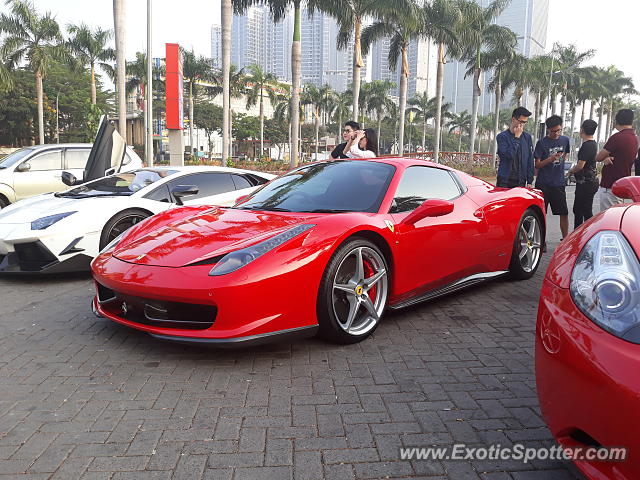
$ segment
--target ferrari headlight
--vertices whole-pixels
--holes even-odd
[[[126,231],[119,235],[115,238],[102,249],[99,253],[99,255],[115,248],[122,238],[126,232]]]
[[[614,231],[601,231],[588,241],[580,253],[572,273],[570,288],[571,295],[577,307],[593,321],[604,329],[621,338],[634,343],[640,343],[640,264],[633,250],[620,232]]]
[[[294,227],[264,241],[246,248],[232,252],[226,255],[213,267],[209,273],[210,276],[220,276],[230,273],[239,269],[263,255],[315,226],[314,224],[303,224]]]
[[[31,230],[43,230],[47,228],[61,220],[75,213],[75,210],[70,212],[66,212],[39,218],[31,222]]]

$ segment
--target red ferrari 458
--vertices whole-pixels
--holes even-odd
[[[623,198],[632,199],[636,204],[620,204],[601,213],[577,229],[560,244],[551,259],[541,291],[536,328],[536,379],[542,413],[553,434],[561,445],[574,448],[575,463],[589,479],[620,479],[635,480],[640,478],[640,417],[636,411],[640,406],[640,383],[638,373],[640,363],[640,202],[640,177],[626,177],[613,184],[613,193]],[[626,459],[622,461],[602,461],[623,459],[622,452],[611,451],[610,456],[601,447],[626,448]]]
[[[187,207],[168,210],[137,225],[109,244],[92,264],[97,291],[93,304],[95,313],[163,339],[209,344],[263,343],[279,336],[311,335],[319,331],[325,338],[342,343],[358,342],[370,335],[379,323],[386,308],[397,309],[508,273],[518,280],[531,277],[539,265],[545,233],[544,201],[539,193],[523,188],[503,189],[441,165],[418,160],[390,159],[331,161],[305,165],[275,179],[233,207]]]

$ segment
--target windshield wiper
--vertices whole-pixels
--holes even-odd
[[[301,213],[341,213],[352,212],[352,210],[344,209],[315,209],[311,210],[303,210],[299,212]]]
[[[289,209],[284,208],[280,207],[273,207],[257,206],[247,207],[243,208],[242,206],[239,206],[235,208],[250,210],[274,211],[281,212],[291,212],[291,210]]]

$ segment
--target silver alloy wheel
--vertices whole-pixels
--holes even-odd
[[[538,219],[535,215],[528,215],[523,220],[520,227],[518,235],[518,241],[520,248],[518,255],[521,267],[525,272],[530,273],[537,267],[541,254],[541,230]]]
[[[347,333],[351,335],[362,335],[373,329],[379,321],[386,304],[388,288],[388,277],[384,261],[380,254],[371,248],[363,246],[355,248],[345,255],[337,268],[332,287],[332,301],[333,311],[340,327]]]

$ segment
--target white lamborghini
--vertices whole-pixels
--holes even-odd
[[[217,167],[156,167],[118,173],[91,181],[62,192],[45,194],[25,199],[0,210],[0,273],[51,273],[87,270],[91,261],[101,249],[131,226],[154,214],[181,204],[191,204],[232,205],[240,197],[248,194],[258,186],[270,180],[275,175],[247,170]],[[65,180],[72,184],[76,180],[72,177]]]

